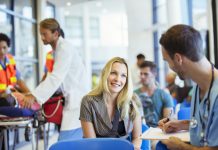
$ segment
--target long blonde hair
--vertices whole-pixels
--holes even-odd
[[[135,105],[133,105],[134,110],[130,109],[130,102],[132,101],[133,95],[133,88],[132,81],[131,77],[130,70],[127,63],[124,58],[119,57],[115,57],[110,60],[109,60],[103,69],[100,76],[99,83],[95,89],[94,89],[89,93],[87,94],[90,96],[96,96],[103,95],[105,101],[105,99],[111,94],[108,88],[108,84],[107,80],[110,74],[112,66],[115,62],[117,62],[125,65],[127,69],[127,79],[126,83],[123,88],[120,92],[117,98],[117,107],[122,110],[121,117],[122,119],[128,115],[133,116],[132,119],[134,119],[134,117],[137,113],[137,108],[135,108]]]

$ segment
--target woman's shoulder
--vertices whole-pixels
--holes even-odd
[[[82,103],[86,103],[97,102],[101,99],[101,96],[87,95],[85,95],[82,99]]]

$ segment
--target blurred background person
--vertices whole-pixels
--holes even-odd
[[[30,91],[29,90],[25,83],[21,78],[21,76],[20,71],[16,68],[16,64],[15,60],[11,54],[9,54],[10,41],[9,37],[5,34],[4,33],[0,33],[0,107],[3,106],[10,106],[14,107],[17,103],[15,99],[11,94],[11,93],[16,91],[17,92],[27,93]],[[4,146],[6,150],[8,146],[9,145],[6,146],[3,144],[5,139],[3,137],[3,132],[4,131],[0,130],[0,148],[1,150]]]
[[[135,89],[140,87],[141,86],[140,77],[140,65],[145,61],[145,57],[144,55],[140,53],[141,54],[138,54],[136,58],[137,60],[136,64],[131,68],[131,71],[132,75],[131,73],[132,77],[133,87]]]
[[[7,99],[7,101],[0,101],[0,106],[9,105],[14,105],[15,101],[13,97],[10,95],[12,91],[17,91],[23,93],[28,93],[29,91],[29,90],[25,83],[21,78],[21,76],[20,71],[16,68],[16,64],[15,60],[12,55],[8,53],[10,45],[10,41],[9,37],[5,34],[4,33],[0,33],[0,98],[5,99]]]
[[[76,128],[80,127],[79,116],[79,108],[82,97],[88,90],[88,86],[87,75],[84,64],[83,65],[82,59],[76,50],[72,48],[71,43],[61,37],[60,29],[60,25],[56,20],[52,18],[48,18],[40,22],[40,32],[42,41],[45,45],[50,44],[54,53],[54,63],[52,72],[46,76],[45,80],[40,83],[30,94],[26,95],[23,99],[24,103],[23,107],[29,107],[36,101],[41,104],[45,103],[57,90],[60,86],[65,99],[65,104],[63,110],[63,116],[61,124],[61,129],[58,140],[66,140],[72,136],[75,132]]]
[[[177,96],[177,93],[178,87],[175,83],[176,75],[174,72],[169,72],[166,76],[166,78],[165,79],[167,84],[166,89],[168,89],[171,95],[175,100]]]
[[[139,97],[141,101],[143,107],[144,115],[146,122],[147,125],[152,127],[156,127],[160,119],[167,117],[172,113],[173,105],[173,101],[171,95],[165,91],[165,90],[158,87],[156,83],[156,77],[157,71],[156,64],[150,61],[145,61],[141,64],[140,69],[140,75],[142,86],[139,88],[135,90],[135,92]]]

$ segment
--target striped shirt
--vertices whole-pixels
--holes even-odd
[[[82,101],[81,105],[80,114],[80,120],[90,122],[93,124],[95,132],[97,137],[110,137],[112,128],[113,126],[108,115],[106,106],[103,96],[85,96]],[[123,119],[126,133],[130,133],[132,131],[133,125],[131,120],[127,117]]]

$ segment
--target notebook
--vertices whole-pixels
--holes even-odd
[[[149,140],[159,140],[170,139],[168,138],[173,136],[178,138],[185,142],[190,142],[190,136],[189,131],[185,131],[185,130],[173,133],[165,133],[161,130],[163,129],[157,128],[150,127],[150,128],[143,133],[140,138],[142,139]]]

